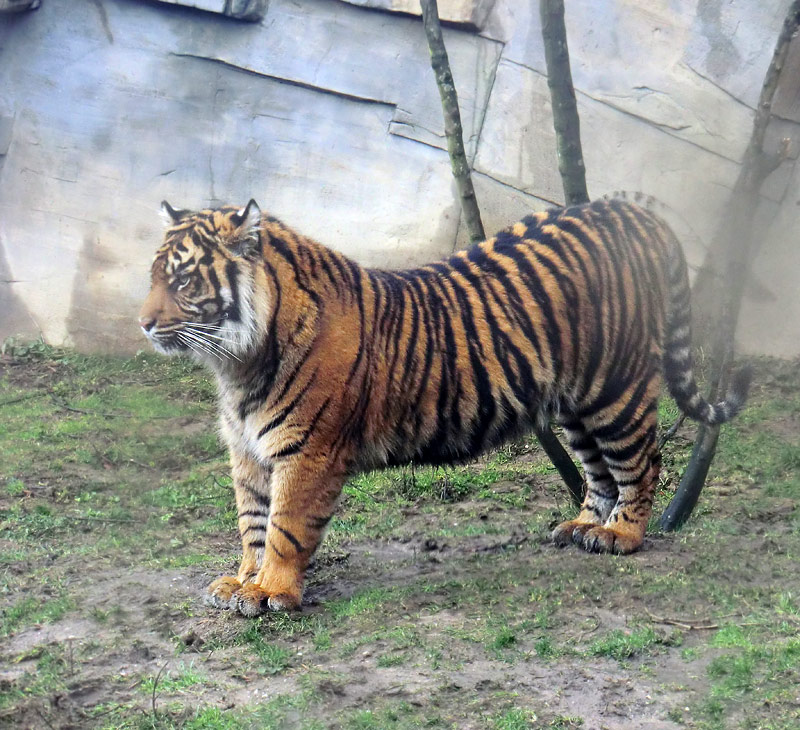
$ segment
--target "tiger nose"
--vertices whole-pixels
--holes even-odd
[[[138,318],[139,324],[144,331],[148,332],[154,327],[156,322],[155,318],[144,316]]]

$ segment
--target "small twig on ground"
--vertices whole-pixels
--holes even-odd
[[[67,650],[68,668],[68,672],[71,677],[75,674],[74,663],[74,651],[73,644],[75,637],[71,636],[66,638]]]
[[[41,391],[30,393],[3,401],[0,401],[0,407],[22,402],[35,398],[41,397],[49,392],[45,390],[41,390]]]
[[[387,501],[376,497],[368,492],[355,485],[351,483],[347,485],[348,489],[354,490],[373,500],[374,502],[379,503]]]
[[[227,449],[222,449],[216,453],[202,459],[198,460],[198,463],[207,463],[219,459],[227,454]],[[219,486],[225,486],[224,484]]]
[[[92,411],[78,408],[71,406],[50,391],[50,396],[53,401],[60,409],[84,415],[94,415],[107,418],[122,417],[133,417],[133,414],[126,413],[126,414],[102,412],[98,411]]]
[[[712,624],[705,621],[702,625],[698,624],[692,624],[685,621],[667,618],[665,617],[660,617],[652,613],[646,608],[644,609],[648,615],[654,622],[678,627],[687,630],[712,630],[720,628],[718,624]]]
[[[153,465],[146,464],[135,460],[131,458],[130,458],[126,460],[128,461],[128,462],[133,464],[142,468],[152,469],[155,468]]]
[[[687,417],[685,413],[681,413],[679,417],[661,436],[658,441],[658,447],[659,451],[663,448],[666,443],[675,435]]]
[[[97,517],[87,516],[76,516],[64,515],[64,519],[79,521],[101,522],[118,523],[132,523],[137,522],[137,520],[126,518]]]
[[[211,479],[214,485],[228,492],[229,492],[232,487],[232,484],[224,484],[220,481],[215,473],[211,473]]]
[[[136,414],[117,412],[118,413],[90,410],[77,408],[70,405],[57,396],[54,392],[48,391],[52,400],[60,409],[79,414],[86,415],[99,416],[105,418],[134,418],[141,417]],[[172,420],[177,416],[149,415],[146,420]]]
[[[152,706],[152,711],[154,724],[158,722],[158,717],[156,705],[157,689],[158,684],[161,676],[168,666],[169,662],[165,662],[162,666],[154,679],[151,702]]]
[[[41,712],[39,708],[35,708],[36,713],[51,730],[55,730],[55,728],[45,715]]]
[[[576,637],[576,641],[579,642],[585,638],[598,630],[601,624],[599,620],[593,617],[588,617],[595,621],[595,625],[591,628],[586,629],[580,632]]]

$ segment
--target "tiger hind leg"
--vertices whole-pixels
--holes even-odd
[[[604,525],[617,502],[618,490],[615,481],[611,475],[595,438],[589,434],[580,421],[572,419],[560,419],[569,445],[581,462],[586,478],[586,492],[579,515],[575,519],[560,523],[552,533],[552,538],[556,545],[563,546],[573,543],[582,544],[584,535],[594,527]]]
[[[581,414],[581,423],[588,436],[593,439],[601,455],[606,470],[615,486],[598,496],[588,493],[581,513],[577,519],[558,526],[553,536],[557,543],[564,544],[567,532],[574,542],[591,552],[611,552],[621,554],[633,552],[641,546],[652,509],[653,495],[662,462],[656,445],[657,401],[661,385],[660,375],[656,369],[631,378],[624,387],[615,388],[619,395],[613,402],[594,412]],[[615,489],[617,498],[612,501]]]
[[[652,510],[654,490],[657,484],[661,465],[661,458],[656,445],[655,424],[640,434],[632,442],[639,447],[631,456],[634,447],[621,445],[631,439],[599,441],[604,458],[619,490],[619,497],[604,525],[593,528],[583,535],[582,546],[589,552],[611,552],[619,554],[631,553],[641,546]]]

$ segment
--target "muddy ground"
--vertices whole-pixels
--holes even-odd
[[[552,526],[572,512],[565,490],[531,439],[453,470],[401,470],[362,476],[351,482],[312,569],[302,612],[249,619],[203,606],[202,591],[212,579],[237,568],[238,549],[230,481],[215,433],[212,389],[202,372],[190,365],[141,356],[129,361],[85,357],[40,346],[13,350],[0,360],[0,727],[47,728],[577,728],[592,730],[669,730],[681,728],[800,729],[800,368],[797,363],[760,362],[751,407],[725,431],[709,483],[693,519],[678,533],[660,534],[655,523],[641,552],[625,557],[586,554],[576,548],[556,549],[547,538]],[[657,511],[670,499],[690,451],[693,426],[686,425],[668,445]],[[665,402],[664,421],[675,415]]]

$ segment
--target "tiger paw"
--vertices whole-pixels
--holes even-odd
[[[231,607],[231,600],[234,594],[242,587],[240,582],[236,578],[229,576],[222,576],[214,581],[207,587],[204,599],[205,604],[218,609],[227,609]]]
[[[256,584],[250,583],[240,588],[232,597],[230,606],[246,617],[254,617],[270,611],[290,611],[300,608],[300,598],[284,593],[272,595]]]
[[[624,554],[632,553],[639,548],[643,541],[642,536],[637,533],[633,534],[627,534],[615,529],[601,526],[596,526],[585,532],[582,539],[582,545],[584,549],[590,552]]]
[[[598,526],[591,523],[586,523],[575,520],[563,522],[556,527],[551,534],[551,538],[557,546],[562,547],[574,543],[579,545],[583,544],[584,535],[590,530]]]

